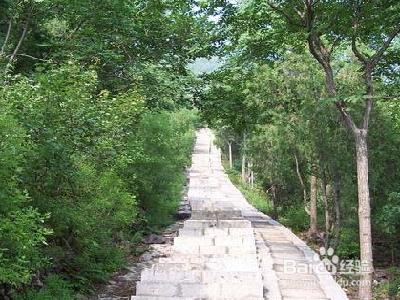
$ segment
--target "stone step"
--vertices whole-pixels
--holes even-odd
[[[133,296],[132,295],[131,300],[198,300],[198,299],[190,297],[173,297],[155,296]]]
[[[201,228],[185,227],[180,229],[179,230],[179,236],[195,237],[208,236],[212,237],[221,236],[253,236],[254,232],[253,228],[219,228],[215,227]]]
[[[218,282],[206,284],[202,283],[172,283],[140,281],[137,285],[137,295],[142,296],[157,296],[178,297],[211,298],[226,298],[230,299],[235,298],[240,298],[247,299],[251,297],[263,297],[263,285],[260,279],[259,281],[246,282],[246,289],[238,282],[224,282],[220,283]]]
[[[279,279],[279,286],[283,289],[294,289],[298,288],[299,289],[316,290],[320,290],[320,282],[317,280],[307,280],[302,278],[304,277],[300,276],[297,276],[299,277],[295,280],[291,279]]]
[[[251,228],[251,224],[249,221],[245,220],[219,220],[221,221],[213,220],[195,220],[189,219],[191,220],[186,220],[184,223],[184,228],[200,228],[198,229],[214,227],[221,228]]]
[[[299,280],[297,279],[304,280],[313,280],[318,281],[317,277],[313,274],[297,274],[299,273],[293,274],[281,273],[277,273],[277,275],[278,279],[287,280]]]
[[[305,300],[303,299],[312,300],[331,300],[333,299],[325,298],[320,298],[316,297],[308,298],[290,297],[283,297],[282,300],[298,300],[300,299]]]
[[[179,246],[188,244],[199,245],[204,245],[209,246],[216,245],[237,246],[235,245],[249,244],[253,245],[255,242],[254,235],[237,232],[237,235],[233,230],[232,234],[229,234],[229,231],[216,229],[209,231],[202,229],[198,231],[191,231],[193,230],[185,231],[181,231],[179,232],[185,234],[174,238],[174,245]],[[196,232],[192,236],[184,235],[190,233]]]
[[[179,296],[179,285],[177,284],[168,283],[156,282],[145,282],[141,281],[137,283],[136,288],[136,294],[138,295],[151,296],[165,296],[170,297]]]
[[[161,270],[147,269],[142,272],[141,277],[141,281],[159,282],[182,283],[202,283],[225,282],[236,282],[245,286],[248,284],[262,279],[260,273],[256,270],[252,272],[244,272],[210,271],[198,270],[175,272],[177,271]]]
[[[234,282],[230,283],[224,283],[202,284],[181,284],[181,288],[182,296],[190,297],[203,298],[225,298],[229,299],[236,298],[240,298],[247,299],[251,297],[263,297],[263,285],[261,281],[248,284],[245,288],[240,284]]]
[[[211,246],[215,245],[215,241],[213,237],[206,236],[190,237],[185,237],[179,236],[174,238],[174,243],[173,241],[174,246],[176,249],[183,246]]]
[[[226,220],[239,219],[243,219],[242,214],[240,210],[222,210],[212,211],[196,210],[192,210],[192,220]]]
[[[317,298],[318,299],[326,299],[326,297],[324,293],[323,293],[321,289],[311,289],[297,288],[293,288],[289,289],[281,288],[281,293],[283,298],[284,297],[298,299],[306,299],[313,300]]]
[[[189,297],[173,297],[153,296],[133,296],[132,295],[131,300],[199,300],[199,298]],[[242,298],[238,297],[226,298],[215,298],[215,297],[211,299],[214,300],[264,300],[264,298],[262,297],[248,297]]]
[[[275,248],[273,249],[272,250],[270,246],[268,246],[269,250],[271,253],[273,257],[280,258],[286,258],[290,259],[303,258],[305,257],[303,252],[298,249],[293,249],[291,250],[287,249],[287,250]]]

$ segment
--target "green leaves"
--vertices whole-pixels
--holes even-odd
[[[32,208],[15,210],[5,215],[3,214],[0,224],[0,242],[1,246],[0,253],[0,282],[16,287],[29,283],[36,271],[40,268],[45,266],[47,262],[46,258],[42,256],[39,250],[43,245],[46,245],[46,238],[53,233],[52,231],[43,227],[44,217],[36,210]]]

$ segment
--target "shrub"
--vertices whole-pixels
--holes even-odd
[[[52,300],[57,299],[68,300],[72,300],[76,298],[73,295],[73,291],[70,285],[63,279],[57,275],[49,275],[44,282],[44,288],[37,290],[31,289],[19,295],[15,295],[15,300]]]
[[[138,196],[141,206],[147,213],[147,218],[150,224],[158,226],[166,224],[171,221],[171,216],[175,212],[181,196],[182,186],[185,179],[183,171],[185,166],[189,163],[189,156],[193,145],[194,137],[194,127],[195,115],[187,110],[173,112],[163,112],[149,113],[145,115],[139,125],[137,142],[142,146],[143,156],[135,162],[133,167],[138,175],[136,181],[136,185],[138,188]]]
[[[289,227],[293,230],[297,232],[306,231],[309,227],[309,217],[307,213],[304,208],[303,204],[299,203],[288,207],[283,210],[282,215],[280,218],[281,223]]]
[[[390,278],[389,282],[388,291],[389,297],[393,298],[394,299],[398,299],[399,296],[400,298],[400,268],[392,267],[390,270]]]
[[[184,168],[188,163],[193,143],[196,114],[188,110],[168,112],[150,112],[144,106],[144,99],[134,90],[113,96],[107,91],[98,91],[98,81],[95,71],[83,69],[73,64],[68,64],[35,75],[31,78],[19,77],[0,89],[0,104],[9,113],[0,115],[0,218],[0,283],[15,287],[28,283],[34,274],[45,268],[54,269],[71,280],[69,287],[87,291],[94,282],[103,281],[123,263],[124,253],[120,246],[122,241],[133,240],[143,231],[146,224],[153,229],[169,222],[179,202],[184,181]],[[31,297],[50,297],[57,288],[47,287]],[[50,277],[50,284],[56,285],[62,281]],[[48,239],[49,247],[43,247],[50,232]]]
[[[354,227],[344,227],[340,229],[339,238],[339,244],[336,250],[337,255],[342,259],[347,258],[358,258],[360,253],[358,239],[358,230]]]
[[[20,185],[21,175],[23,171],[23,164],[25,151],[24,142],[25,135],[23,129],[18,126],[14,119],[3,111],[0,117],[0,231],[0,281],[3,285],[16,287],[29,282],[38,269],[40,269],[46,263],[46,259],[41,255],[41,249],[46,243],[46,236],[52,232],[43,226],[45,216],[41,215],[37,210],[30,207],[28,204],[29,197]]]

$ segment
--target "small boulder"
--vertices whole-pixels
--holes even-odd
[[[165,238],[162,236],[154,234],[151,234],[144,239],[144,243],[149,244],[165,244],[166,242]]]

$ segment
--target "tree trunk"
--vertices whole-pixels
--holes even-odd
[[[254,185],[254,173],[252,169],[253,165],[252,161],[253,160],[249,159],[248,166],[248,182],[253,189]]]
[[[242,153],[242,161],[241,172],[241,176],[242,182],[246,183],[246,157],[245,153]]]
[[[312,172],[310,179],[310,232],[309,230],[310,236],[316,235],[318,230],[317,225],[317,178],[314,172]]]
[[[18,42],[12,54],[11,55],[9,60],[5,68],[5,74],[7,74],[14,61],[16,58],[22,44],[25,39],[28,32],[29,25],[32,13],[32,9],[30,9],[20,37]]]
[[[278,219],[277,207],[276,206],[279,200],[279,188],[274,184],[272,184],[271,189],[272,197],[271,201],[272,209],[272,218],[276,220]]]
[[[229,159],[229,164],[231,170],[233,168],[233,164],[232,149],[232,141],[229,141],[228,143]]]
[[[0,52],[0,56],[2,56],[5,52],[8,41],[11,33],[12,25],[12,20],[10,19],[8,26],[8,27],[5,39]]]
[[[336,173],[333,177],[333,190],[332,195],[335,213],[335,226],[338,234],[341,226],[341,218],[340,199],[340,189],[339,176],[336,171]]]
[[[360,252],[362,269],[361,276],[361,283],[359,287],[359,295],[360,299],[368,300],[372,299],[372,284],[374,268],[373,267],[372,241],[371,232],[371,216],[370,201],[368,181],[368,150],[367,139],[368,131],[364,129],[362,130],[358,130],[355,134],[356,145],[357,167],[358,197],[359,204],[358,209],[360,244]]]
[[[325,214],[325,232],[327,236],[329,235],[331,227],[330,206],[332,191],[332,189],[331,185],[326,183],[326,180],[322,180],[321,184],[322,196],[324,202]]]
[[[372,71],[380,58],[385,50],[394,36],[392,36],[377,53],[368,60],[361,59],[364,67],[364,77],[367,97],[365,104],[363,123],[361,128],[357,127],[351,116],[346,109],[346,104],[342,101],[337,101],[335,104],[341,115],[345,125],[355,137],[357,161],[358,196],[359,204],[358,206],[359,214],[360,254],[362,262],[362,266],[361,283],[359,287],[359,298],[365,300],[372,300],[372,280],[373,270],[372,247],[371,228],[368,177],[368,154],[367,139],[370,113],[372,109],[373,97]],[[324,69],[327,94],[332,97],[337,97],[337,91],[334,79],[330,58],[331,53],[327,50],[318,34],[311,30],[308,39],[309,48],[311,53]],[[359,57],[358,52],[353,50],[357,57]],[[311,3],[307,7],[312,10]],[[308,17],[312,17],[312,12]]]
[[[243,133],[242,154],[242,164],[241,169],[242,167],[241,174],[241,178],[243,183],[246,183],[246,155],[245,151],[246,145],[246,135],[247,134]]]
[[[298,177],[299,181],[303,191],[303,199],[305,211],[306,211],[309,216],[311,214],[307,208],[307,197],[308,199],[306,188],[303,179],[301,175],[298,159],[296,154],[294,154],[295,161],[296,165],[296,173]]]

